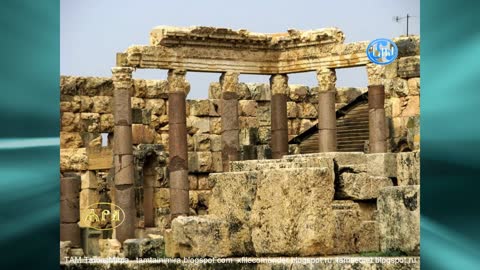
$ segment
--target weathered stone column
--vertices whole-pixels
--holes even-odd
[[[386,123],[386,116],[384,107],[385,97],[385,91],[383,81],[385,74],[385,67],[383,66],[372,64],[367,64],[368,84],[369,121],[369,149],[370,153],[384,153],[387,151],[386,138],[387,134]]]
[[[114,162],[115,204],[124,210],[125,216],[123,223],[115,229],[116,238],[123,243],[124,240],[135,237],[136,217],[134,179],[134,169],[132,139],[132,118],[130,92],[133,85],[132,76],[133,68],[125,67],[116,67],[112,69],[114,89],[114,145],[113,149],[114,155]]]
[[[183,70],[169,70],[168,75],[168,88],[169,86],[168,103],[169,131],[169,175],[170,197],[170,221],[179,216],[185,216],[189,214],[189,192],[188,169],[187,127],[186,126],[186,96],[189,91],[190,86],[185,77],[186,72]]]
[[[221,123],[222,157],[223,171],[229,171],[229,161],[235,161],[239,159],[239,131],[238,108],[238,96],[237,92],[238,84],[239,74],[234,72],[226,72],[221,75],[220,80],[222,94],[221,107]]]
[[[79,197],[81,181],[79,176],[71,176],[67,177],[61,177],[60,182],[60,241],[71,241],[72,247],[81,247],[81,232],[78,223],[80,219],[79,201]]]
[[[271,103],[271,129],[272,135],[271,139],[272,155],[273,159],[279,159],[288,153],[288,132],[287,107],[288,75],[283,75],[277,74],[271,76],[270,81],[270,85],[272,94]]]
[[[335,105],[336,85],[335,87],[336,79],[336,74],[334,69],[322,69],[317,71],[317,78],[319,87],[318,100],[318,117],[319,139],[319,152],[333,152],[337,151],[336,117]]]

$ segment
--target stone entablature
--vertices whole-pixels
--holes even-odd
[[[247,74],[281,74],[314,71],[324,68],[342,68],[366,65],[369,61],[365,52],[368,41],[357,42],[344,44],[344,33],[337,28],[326,28],[306,31],[290,30],[286,33],[265,34],[253,33],[246,30],[240,30],[236,31],[224,28],[202,27],[192,27],[186,28],[161,26],[153,29],[150,35],[150,45],[132,45],[126,51],[117,54],[117,66],[125,66],[139,68],[172,69],[184,69],[188,71],[213,72],[225,72],[229,71]],[[395,42],[401,41],[399,45],[400,55],[405,56],[418,54],[413,48],[418,47],[419,38],[396,38]]]

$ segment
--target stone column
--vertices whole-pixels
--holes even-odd
[[[336,75],[335,70],[326,68],[317,71],[317,78],[319,87],[318,98],[318,117],[319,139],[319,152],[333,152],[337,151],[336,117],[335,105],[336,87],[335,85],[336,81]]]
[[[270,81],[270,85],[272,94],[271,103],[271,129],[272,135],[271,140],[272,154],[272,158],[279,159],[288,154],[288,132],[287,109],[288,76],[286,75],[277,74],[271,76]]]
[[[239,160],[239,131],[238,108],[238,96],[237,91],[239,74],[234,72],[226,72],[221,75],[220,82],[222,95],[221,106],[221,123],[222,157],[223,171],[229,171],[229,162]]]
[[[60,241],[71,241],[72,247],[81,247],[81,232],[78,223],[80,219],[79,200],[79,195],[80,191],[81,181],[79,176],[70,176],[68,177],[61,177],[60,182]]]
[[[386,116],[384,107],[385,99],[385,91],[383,82],[385,77],[385,66],[383,66],[372,64],[367,64],[368,84],[369,121],[369,149],[370,153],[385,153],[387,150],[386,138],[387,134],[386,121]]]
[[[168,75],[168,88],[169,86],[168,103],[169,131],[169,175],[170,197],[170,221],[179,216],[185,216],[189,214],[189,192],[188,169],[188,155],[187,138],[186,115],[186,96],[189,91],[190,86],[185,77],[186,72],[183,70],[169,70]]]
[[[130,92],[133,85],[132,76],[133,68],[125,67],[116,67],[112,69],[114,89],[114,148],[113,146],[114,159],[115,204],[124,210],[125,216],[123,223],[115,229],[116,237],[122,244],[125,239],[135,238],[136,216],[135,200],[134,177],[134,169],[132,139],[132,117]]]

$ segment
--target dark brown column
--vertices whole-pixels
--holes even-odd
[[[221,75],[220,80],[222,94],[221,107],[221,125],[222,129],[221,133],[222,147],[222,157],[223,171],[229,171],[229,162],[239,160],[239,131],[238,108],[238,94],[237,96],[238,81],[239,73],[227,72]]]
[[[134,170],[132,140],[132,131],[131,127],[132,123],[131,107],[130,92],[133,85],[132,78],[133,68],[125,67],[116,67],[112,69],[114,89],[114,145],[113,149],[114,155],[114,162],[115,204],[124,210],[125,216],[123,223],[115,229],[116,238],[122,243],[127,239],[135,238],[136,216],[134,182]]]
[[[78,223],[80,218],[79,201],[79,195],[80,191],[81,181],[79,176],[70,176],[68,177],[61,177],[60,182],[60,241],[71,241],[72,247],[81,247],[81,232]]]
[[[279,159],[288,154],[288,132],[287,109],[287,99],[288,83],[288,79],[287,75],[281,75],[272,75],[270,79],[270,85],[272,94],[271,103],[271,130],[272,134],[271,141],[272,154],[272,158]]]
[[[336,81],[336,74],[334,70],[330,69],[322,69],[316,72],[319,86],[318,101],[318,117],[319,139],[319,152],[333,152],[337,151],[336,119],[335,103],[336,87],[335,85]]]
[[[386,118],[384,106],[385,93],[384,89],[384,85],[369,85],[368,88],[369,115],[369,141],[370,153],[384,153],[387,151],[386,142]]]
[[[154,201],[154,183],[156,175],[152,168],[148,170],[144,170],[143,196],[143,201],[144,221],[144,225],[147,229],[147,227],[155,227],[154,220],[155,216]]]
[[[185,78],[185,71],[181,70],[170,70],[168,74],[169,93],[168,100],[169,132],[169,174],[170,196],[170,204],[171,220],[179,216],[185,216],[189,214],[189,192],[188,169],[188,156],[187,139],[186,116],[186,96],[190,87]]]
[[[385,153],[387,150],[386,137],[387,133],[386,124],[386,116],[384,107],[385,99],[385,93],[383,81],[385,77],[385,66],[383,66],[372,64],[367,64],[368,84],[369,119],[369,149],[370,153]]]

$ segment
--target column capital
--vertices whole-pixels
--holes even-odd
[[[186,71],[182,69],[172,69],[168,71],[168,75],[167,79],[168,83],[168,87],[169,93],[176,92],[181,92],[183,91],[186,95],[189,93],[190,89],[190,85],[188,81],[186,79]]]
[[[132,75],[134,68],[128,67],[114,67],[111,69],[113,77],[112,78],[114,86],[114,89],[129,89],[133,86]]]
[[[239,74],[238,72],[234,72],[228,71],[229,72],[224,72],[220,77],[220,83],[222,92],[237,92],[239,81]]]
[[[287,94],[288,88],[288,76],[285,74],[275,74],[270,76],[270,85],[273,96],[275,94]]]
[[[336,90],[336,82],[337,78],[336,77],[336,73],[334,69],[324,68],[323,69],[317,70],[317,77],[319,88],[319,92],[323,92],[334,91]]]
[[[368,78],[368,85],[383,85],[386,77],[385,73],[386,69],[385,66],[370,63],[366,65],[367,74]]]

